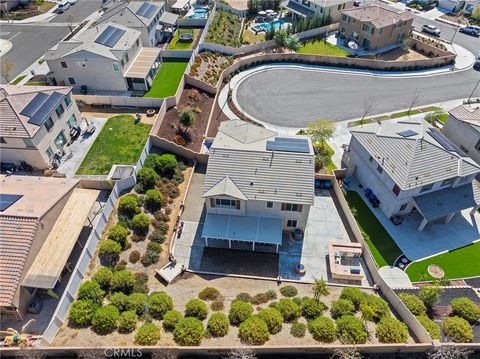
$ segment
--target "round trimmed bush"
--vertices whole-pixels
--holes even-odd
[[[306,333],[306,326],[304,323],[296,322],[294,323],[293,323],[291,327],[290,334],[295,337],[298,338],[304,337]]]
[[[359,319],[351,315],[345,315],[340,318],[336,320],[336,326],[337,334],[341,341],[346,344],[365,344],[368,337],[368,333],[363,322]]]
[[[269,332],[267,324],[260,318],[256,316],[252,316],[239,325],[239,336],[242,342],[252,345],[262,345],[269,340]]]
[[[290,322],[298,318],[301,314],[301,310],[299,306],[291,299],[287,298],[281,298],[275,307],[281,314],[285,322]]]
[[[144,313],[147,302],[148,297],[146,294],[140,293],[133,293],[128,296],[128,302],[127,307],[129,311],[134,310],[138,315],[142,315]]]
[[[166,238],[165,234],[163,230],[155,229],[149,236],[150,241],[161,244],[165,242]]]
[[[135,250],[129,254],[129,262],[133,264],[137,263],[141,256],[139,251]]]
[[[125,311],[128,309],[129,305],[129,296],[122,292],[115,292],[109,296],[110,303],[119,309],[120,312]]]
[[[107,267],[102,267],[95,272],[92,277],[92,280],[96,282],[104,289],[108,289],[113,275],[113,273],[111,269]]]
[[[432,339],[437,339],[438,341],[441,337],[441,329],[439,325],[432,320],[427,317],[428,316],[422,315],[424,316],[417,316],[416,318],[429,334]]]
[[[145,235],[148,233],[150,224],[150,219],[147,215],[143,213],[138,213],[140,214],[135,215],[131,221],[130,222],[130,227],[134,232],[135,234],[140,235]]]
[[[119,214],[130,218],[134,216],[135,214],[140,213],[140,201],[137,195],[135,194],[127,194],[119,198],[118,210]]]
[[[123,225],[117,224],[110,228],[107,239],[117,242],[123,248],[121,249],[126,249],[127,245],[127,238],[129,233],[127,229]]]
[[[221,299],[213,301],[210,305],[211,310],[216,311],[220,311],[224,309],[224,304],[223,299]]]
[[[99,283],[95,281],[86,281],[80,285],[78,295],[78,299],[89,299],[95,302],[96,303],[101,304],[104,294],[105,296],[105,291],[101,288]]]
[[[206,287],[206,288],[199,292],[198,297],[203,300],[207,301],[212,300],[217,300],[221,295],[220,291],[218,289],[211,287]]]
[[[331,310],[330,311],[333,319],[339,318],[346,315],[352,315],[355,311],[355,307],[353,303],[349,300],[345,299],[339,299],[337,300],[332,302]]]
[[[183,319],[177,324],[173,333],[174,341],[178,344],[182,346],[195,346],[200,345],[205,333],[202,322],[194,317],[188,317]]]
[[[298,293],[298,291],[296,287],[289,285],[288,285],[280,288],[280,292],[283,296],[288,297],[295,297]]]
[[[307,319],[313,319],[318,317],[322,315],[323,311],[326,309],[326,305],[323,303],[313,298],[308,297],[304,297],[301,304],[302,315]]]
[[[136,332],[134,340],[136,344],[141,345],[145,345],[152,346],[157,344],[160,339],[160,328],[152,322],[146,322]]]
[[[155,170],[160,174],[166,176],[173,174],[177,166],[177,161],[174,155],[170,154],[163,154],[156,159],[155,164]]]
[[[406,325],[400,321],[394,318],[389,317],[385,317],[380,320],[377,326],[376,331],[376,336],[380,342],[385,343],[406,343],[408,340],[408,329]]]
[[[101,334],[107,334],[111,332],[116,329],[120,315],[118,308],[112,305],[107,306],[98,308],[92,318],[91,322],[92,328],[96,333]]]
[[[325,317],[319,317],[315,319],[308,322],[308,329],[314,339],[318,341],[327,342],[333,342],[336,338],[335,324],[331,318]]]
[[[139,272],[138,272],[134,274],[135,276],[135,284],[133,290],[133,292],[138,293],[147,294],[149,293],[149,289],[146,283],[148,282],[148,274]]]
[[[270,334],[275,334],[280,332],[282,328],[283,320],[283,318],[281,314],[277,309],[273,308],[264,308],[266,309],[262,309],[258,314],[258,317],[262,319],[267,325]]]
[[[148,302],[149,312],[151,316],[158,319],[162,319],[166,312],[173,309],[173,301],[171,297],[165,292],[161,291],[162,292],[153,292],[148,298]]]
[[[300,308],[302,307],[303,299],[299,297],[293,297],[295,298],[291,298],[293,302],[299,306]]]
[[[400,292],[399,297],[412,314],[416,316],[425,315],[427,310],[426,306],[425,305],[422,300],[415,295],[413,294],[405,293],[401,293]]]
[[[163,326],[166,331],[172,331],[174,330],[176,325],[184,318],[182,314],[179,311],[175,310],[169,310],[164,314],[163,319]]]
[[[207,317],[208,313],[208,307],[206,303],[199,299],[194,298],[189,300],[186,304],[185,316],[188,317],[194,317],[200,320],[204,320]]]
[[[123,333],[127,333],[131,332],[135,330],[137,325],[138,317],[135,311],[126,311],[122,313],[121,314],[118,323],[118,327],[119,331]]]
[[[232,325],[238,326],[239,325],[246,320],[251,316],[253,312],[253,308],[250,304],[240,300],[235,300],[237,301],[232,302],[229,313],[229,319]]]
[[[214,337],[221,337],[225,336],[228,332],[230,324],[230,323],[227,316],[223,313],[214,313],[209,319],[207,325],[207,329],[210,334]]]
[[[80,300],[76,300],[72,305],[70,309],[69,316],[69,320],[74,324],[78,326],[85,326],[90,325],[93,316],[95,312],[98,307],[98,303],[90,299],[82,299]]]
[[[99,246],[99,252],[98,252],[100,257],[109,257],[110,261],[118,257],[121,252],[121,245],[114,241],[109,239],[107,239],[103,241],[102,240]]]
[[[146,191],[145,198],[145,207],[152,212],[159,210],[165,203],[164,199],[162,195],[159,190],[153,189],[151,189]]]
[[[143,167],[138,171],[137,176],[137,183],[138,183],[146,190],[150,189],[154,187],[156,182],[159,178],[158,174],[156,173],[154,169],[147,167]]]
[[[459,317],[453,316],[455,317],[448,317],[444,318],[443,323],[443,330],[445,334],[449,337],[455,342],[464,343],[471,342],[473,339],[473,332],[472,328],[469,323],[464,319]]]
[[[357,310],[360,308],[360,305],[363,300],[365,296],[365,293],[360,290],[359,288],[351,287],[347,287],[342,290],[340,297],[340,299],[346,299],[351,301],[354,305]]]
[[[476,303],[470,299],[466,297],[460,297],[455,299],[451,301],[452,310],[452,314],[459,317],[464,319],[473,324],[473,323],[477,322],[480,318],[480,310]]]
[[[386,317],[390,314],[388,305],[386,301],[381,298],[371,294],[364,296],[364,299],[360,305],[360,309],[362,313],[363,318],[370,321],[377,322],[381,320],[382,318]]]
[[[250,302],[251,298],[251,296],[250,294],[245,292],[240,292],[236,297],[236,299],[245,302]]]
[[[111,280],[110,289],[113,291],[119,291],[128,294],[131,292],[135,284],[135,276],[131,271],[127,270],[119,270],[121,271],[114,272]]]

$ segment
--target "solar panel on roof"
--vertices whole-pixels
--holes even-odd
[[[156,10],[158,8],[155,5],[147,3],[143,3],[140,7],[136,12],[136,14],[143,17],[150,18]]]
[[[149,4],[144,2],[136,12],[136,15],[142,16],[146,16],[144,15],[146,11],[149,6]]]
[[[109,25],[102,33],[100,36],[99,35],[95,41],[95,42],[102,45],[110,47],[113,47],[125,32],[126,31]]]
[[[32,117],[35,112],[45,103],[49,97],[49,95],[41,92],[39,93],[38,93],[20,113],[20,114],[25,116]]]
[[[108,37],[112,35],[116,28],[112,26],[107,26],[107,28],[99,35],[95,41],[95,42],[100,44],[104,44]]]
[[[460,155],[464,157],[465,153],[457,146],[438,130],[433,128],[430,128],[427,132],[430,136],[442,146],[445,150],[455,152]]]
[[[310,151],[308,140],[304,139],[290,138],[277,137],[273,140],[267,141],[266,146],[266,150],[273,151],[295,152],[302,153],[309,153]]]
[[[24,197],[22,195],[8,194],[0,194],[0,212],[2,212],[9,208],[12,205],[22,197]]]
[[[57,92],[53,92],[41,107],[34,114],[28,121],[28,122],[39,126],[43,124],[48,115],[56,108],[65,95]]]
[[[418,134],[418,133],[412,130],[407,130],[400,132],[397,134],[403,137],[410,137]]]

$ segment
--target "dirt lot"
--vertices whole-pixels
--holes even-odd
[[[411,49],[406,50],[402,48],[397,48],[395,49],[379,55],[378,59],[380,60],[391,61],[411,61],[427,59],[428,57],[425,56],[420,53],[415,51]]]

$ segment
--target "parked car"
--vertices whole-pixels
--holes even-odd
[[[478,55],[474,64],[473,67],[476,70],[480,70],[480,55]]]
[[[479,37],[480,37],[480,28],[475,26],[464,26],[459,29],[459,32],[474,36]]]
[[[69,9],[70,8],[70,4],[69,0],[62,0],[58,3],[57,12],[58,13],[63,13]]]
[[[422,32],[424,32],[430,34],[434,36],[440,36],[441,31],[435,26],[433,25],[423,25],[422,28]]]
[[[71,6],[76,4],[78,1],[79,0],[68,0],[70,5],[71,5]]]

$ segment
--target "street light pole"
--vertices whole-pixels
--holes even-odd
[[[470,100],[474,94],[477,88],[480,83],[480,77],[476,84],[474,88],[467,101],[467,104],[470,105]]]

